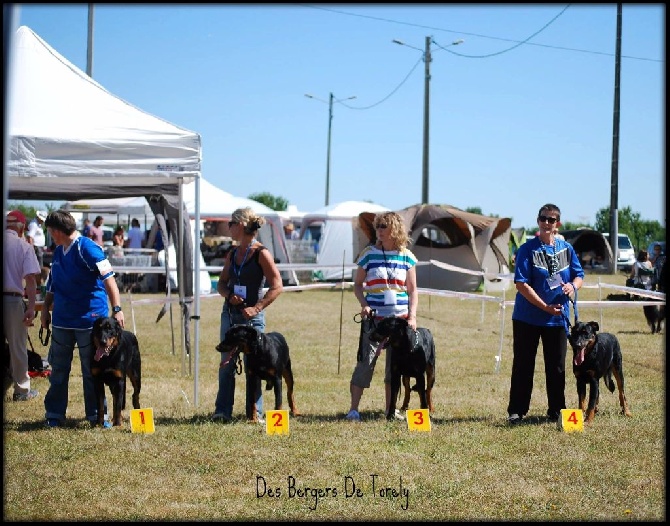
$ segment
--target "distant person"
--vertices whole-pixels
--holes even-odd
[[[43,265],[43,255],[46,244],[46,238],[43,226],[48,213],[41,211],[36,211],[36,217],[29,223],[26,235],[26,237],[29,242],[34,248],[38,260],[41,268]]]
[[[299,233],[295,230],[295,226],[292,222],[288,222],[283,226],[284,230],[285,236],[287,240],[292,240],[299,239]]]
[[[102,227],[104,220],[102,216],[97,216],[94,221],[93,225],[90,228],[90,238],[97,244],[101,247],[105,246],[104,245],[104,235]]]
[[[633,266],[629,278],[633,280],[633,287],[646,289],[647,290],[651,290],[653,283],[654,269],[648,258],[648,252],[645,250],[639,250],[636,263]]]
[[[33,325],[35,314],[36,290],[36,275],[40,273],[40,267],[34,250],[23,238],[26,221],[25,215],[17,209],[7,214],[4,238],[3,285],[3,327],[6,341],[9,347],[10,372],[13,383],[13,401],[28,401],[39,395],[38,391],[31,389],[31,380],[28,374],[28,327]],[[24,293],[27,297],[27,307],[23,301]]]
[[[508,424],[518,425],[528,412],[530,406],[537,353],[540,341],[542,345],[548,407],[547,418],[550,422],[557,422],[562,409],[566,409],[565,390],[565,375],[570,313],[570,299],[582,285],[584,274],[579,258],[571,244],[555,236],[556,226],[560,225],[560,208],[548,202],[539,209],[537,220],[540,234],[525,242],[517,252],[514,281],[517,292],[512,315],[513,331],[513,358],[508,407]]]
[[[141,228],[138,218],[133,218],[131,222],[131,227],[127,234],[126,248],[139,249],[143,248],[144,244],[144,233]]]
[[[654,269],[654,275],[652,281],[652,289],[661,291],[660,285],[661,281],[661,271],[666,259],[666,255],[662,252],[662,247],[659,243],[655,243],[653,247],[653,253],[651,254],[649,259]]]
[[[82,230],[82,234],[84,237],[91,238],[91,221],[87,218],[85,218],[83,223],[84,225]]]
[[[114,230],[112,238],[112,243],[114,247],[123,247],[125,243],[124,228],[120,225]]]
[[[57,210],[50,213],[45,222],[51,236],[57,246],[54,252],[51,270],[46,285],[46,293],[41,313],[41,327],[46,330],[52,325],[52,336],[48,356],[52,370],[49,379],[50,386],[44,400],[47,427],[58,427],[64,424],[69,399],[68,388],[75,344],[78,348],[83,388],[85,416],[93,427],[98,423],[98,407],[91,368],[91,361],[95,351],[91,342],[91,332],[94,321],[100,317],[113,316],[123,327],[125,323],[120,300],[120,295],[113,269],[102,248],[90,239],[80,235],[76,228],[76,222],[70,213],[64,210]],[[104,427],[112,427],[106,419]]]

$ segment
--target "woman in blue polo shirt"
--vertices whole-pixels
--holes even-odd
[[[97,405],[90,363],[94,351],[91,340],[91,331],[95,319],[109,315],[108,302],[112,304],[112,314],[124,327],[124,318],[120,303],[120,295],[113,269],[102,248],[91,239],[83,236],[76,229],[76,221],[70,213],[64,210],[50,212],[44,223],[56,246],[46,286],[46,293],[41,313],[41,327],[46,330],[52,325],[52,335],[48,358],[52,371],[49,378],[50,386],[44,400],[47,425],[52,428],[64,424],[68,400],[68,385],[75,343],[78,347],[81,366],[86,419],[94,426],[97,421]],[[112,426],[105,420],[105,427]]]
[[[557,422],[561,409],[565,409],[565,368],[567,348],[567,335],[570,312],[569,306],[570,298],[582,286],[584,274],[579,258],[571,244],[554,235],[560,223],[560,210],[556,205],[548,203],[540,208],[537,220],[540,234],[525,242],[518,250],[515,263],[515,284],[517,291],[512,317],[513,323],[513,360],[508,409],[508,422],[513,425],[520,423],[529,410],[532,391],[536,357],[540,340],[543,350],[548,406],[547,416],[549,421]]]

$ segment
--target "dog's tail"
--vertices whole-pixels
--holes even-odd
[[[612,373],[611,369],[609,370],[608,370],[604,377],[604,382],[607,387],[611,393],[613,393],[615,389],[615,384],[612,377]]]

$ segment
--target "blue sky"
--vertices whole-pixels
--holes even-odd
[[[262,191],[283,197],[306,213],[325,206],[329,95],[348,101],[333,103],[329,203],[365,199],[397,210],[421,202],[425,65],[423,61],[426,37],[431,37],[429,202],[466,208],[479,206],[484,214],[513,218],[513,226],[533,226],[538,208],[549,201],[561,207],[563,220],[594,224],[596,211],[611,204],[612,157],[617,4],[469,4],[405,5],[309,4],[278,5],[248,4],[167,5],[95,4],[94,17],[93,77],[111,92],[139,108],[202,135],[202,177],[225,190],[243,198]],[[644,219],[665,223],[665,4],[624,4],[622,17],[618,191],[618,208],[630,207]],[[14,26],[27,25],[74,65],[86,71],[88,4],[19,5]]]

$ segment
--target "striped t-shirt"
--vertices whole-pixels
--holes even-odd
[[[406,248],[400,251],[385,251],[371,244],[363,249],[356,264],[367,272],[363,290],[367,303],[376,313],[376,317],[397,316],[407,316],[409,305],[406,283],[407,273],[409,269],[416,265],[417,261],[415,255]],[[393,291],[395,298],[395,304],[385,303],[385,292],[389,290]]]

